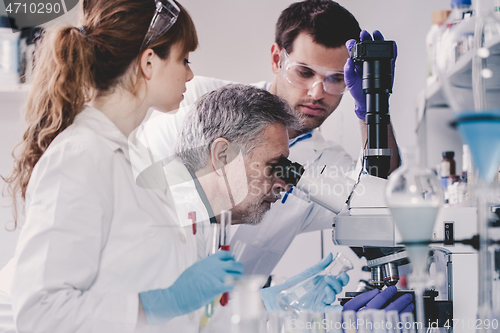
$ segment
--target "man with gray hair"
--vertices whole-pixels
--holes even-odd
[[[220,222],[220,213],[225,210],[232,211],[232,224],[257,224],[275,201],[280,198],[280,192],[287,189],[287,184],[278,177],[278,160],[289,155],[287,129],[300,129],[302,123],[298,114],[283,99],[264,90],[251,86],[234,84],[225,86],[209,93],[200,98],[186,117],[175,148],[176,159],[164,168],[165,173],[180,222],[193,223],[193,233],[196,239],[197,252],[200,260],[207,255],[208,242],[207,227]],[[269,312],[279,309],[276,296],[283,289],[323,270],[333,261],[331,254],[313,266],[282,284],[261,290],[261,297],[266,308]],[[335,297],[349,281],[348,276],[344,273],[339,276],[325,278],[324,297],[318,297],[316,302],[312,304],[310,310],[327,312],[333,309]],[[185,218],[190,215],[191,221]]]
[[[250,86],[234,84],[226,86],[203,96],[195,105],[193,110],[187,115],[175,148],[175,155],[198,179],[216,216],[222,210],[232,209],[233,224],[256,224],[260,222],[265,212],[270,209],[271,204],[280,198],[280,192],[285,190],[286,185],[284,181],[277,177],[275,167],[280,157],[287,157],[289,153],[287,128],[301,129],[301,122],[297,112],[290,107],[286,101],[264,90]]]

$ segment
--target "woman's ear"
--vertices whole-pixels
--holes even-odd
[[[153,58],[155,54],[153,50],[151,49],[146,49],[143,53],[140,59],[140,68],[144,76],[147,80],[151,80],[153,73]]]
[[[210,155],[210,159],[214,172],[218,174],[219,176],[223,176],[221,170],[228,162],[229,158],[228,156],[230,148],[230,143],[224,138],[217,138],[213,143],[211,147]]]
[[[278,45],[277,43],[274,43],[271,48],[271,64],[272,70],[274,74],[279,74],[280,68],[281,49]]]

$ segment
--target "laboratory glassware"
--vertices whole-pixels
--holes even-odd
[[[417,149],[402,149],[403,157],[403,165],[390,175],[386,188],[386,203],[391,212],[394,221],[401,235],[409,257],[412,270],[409,276],[409,285],[415,292],[415,298],[417,310],[417,321],[421,323],[425,322],[423,295],[428,277],[426,266],[428,254],[428,244],[431,239],[436,218],[443,201],[443,196],[440,182],[434,173],[420,165],[416,159]]]
[[[341,308],[336,310],[330,311],[326,313],[325,312],[326,328],[326,333],[343,333],[342,326],[342,312]]]
[[[398,324],[400,323],[399,316],[399,314],[397,310],[386,311],[386,325],[387,333],[400,333],[401,331]]]
[[[353,309],[348,311],[344,311],[343,314],[343,320],[344,332],[347,333],[357,333],[356,324],[356,313]]]
[[[234,285],[234,288],[231,292],[232,313],[231,320],[232,329],[231,332],[238,333],[252,333],[265,332],[265,309],[261,301],[260,290],[266,281],[267,277],[260,275],[251,275],[249,276],[244,276],[233,281]]]
[[[221,246],[221,250],[226,251],[230,251],[230,246],[228,234],[228,231],[231,225],[231,211],[227,210],[223,210],[220,215],[221,221],[221,228],[220,226],[221,233],[220,238]],[[220,303],[222,306],[226,306],[228,302],[228,293],[224,293],[221,298]]]
[[[477,210],[478,232],[480,240],[478,258],[478,321],[483,323],[497,319],[500,315],[500,310],[493,298],[498,296],[492,294],[493,281],[495,272],[493,259],[496,245],[491,244],[491,235],[495,233],[490,224],[491,204],[488,197],[495,190],[493,182],[500,162],[500,22],[494,13],[490,1],[478,0],[475,4],[475,24],[472,48],[466,55],[449,70],[440,72],[440,79],[447,102],[456,114],[454,124],[465,142],[469,146],[475,172],[476,184],[472,184],[472,193],[477,204]],[[485,327],[486,331],[494,329]]]
[[[359,311],[357,314],[357,319],[356,323],[357,323],[356,328],[358,333],[372,333],[373,331],[373,324],[372,311],[370,310],[365,310],[363,311]]]
[[[208,226],[211,232],[211,244],[209,244],[209,255],[216,253],[219,248],[220,244],[220,225],[216,223],[213,223]],[[218,304],[222,296],[219,296],[215,299],[210,302],[205,306],[205,310],[200,320],[200,327],[207,327],[214,312],[216,304]]]
[[[277,296],[277,303],[280,308],[284,310],[290,310],[298,313],[304,311],[311,310],[314,304],[321,302],[325,294],[325,289],[328,285],[325,279],[326,276],[338,276],[342,273],[353,269],[353,265],[343,253],[339,252],[328,267],[324,270],[312,276],[286,288],[279,292]]]
[[[420,328],[420,324],[422,324],[422,327],[426,324],[417,322],[416,324],[414,321],[413,313],[409,312],[405,312],[407,313],[402,313],[400,316],[402,329],[402,333],[415,333],[415,327],[416,325],[419,330]]]

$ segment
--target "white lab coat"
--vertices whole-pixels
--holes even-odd
[[[13,274],[14,268],[14,259],[11,259],[4,268],[0,271],[0,333],[15,333],[16,331],[14,323],[13,318],[10,295],[10,287],[12,283]]]
[[[35,166],[27,191],[26,202],[26,223],[22,228],[15,254],[15,269],[12,287],[12,307],[18,332],[64,332],[118,332],[135,332],[138,313],[138,292],[170,287],[182,272],[197,261],[196,242],[189,227],[180,227],[169,192],[142,188],[136,185],[129,160],[127,139],[106,116],[96,109],[87,106],[76,118],[74,123],[56,138]],[[202,309],[187,315],[177,317],[163,325],[146,327],[145,332],[197,332]]]

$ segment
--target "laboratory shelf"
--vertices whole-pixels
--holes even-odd
[[[425,91],[425,96],[426,106],[429,107],[447,107],[448,105],[443,93],[441,83],[440,83],[437,78],[433,83],[428,86],[427,87]]]
[[[472,62],[473,54],[471,50],[469,52],[461,56],[460,58],[446,73],[449,80],[456,87],[463,88],[463,93],[470,96],[471,101],[473,99],[471,86],[472,78]],[[427,86],[425,90],[426,108],[444,107],[448,106],[443,92],[442,83],[437,78]],[[500,67],[500,36],[495,36],[484,45],[490,50],[491,55],[496,55],[487,59],[489,68],[493,68],[493,71],[496,72],[495,68]],[[489,88],[500,89],[500,81],[488,80],[486,81]]]

